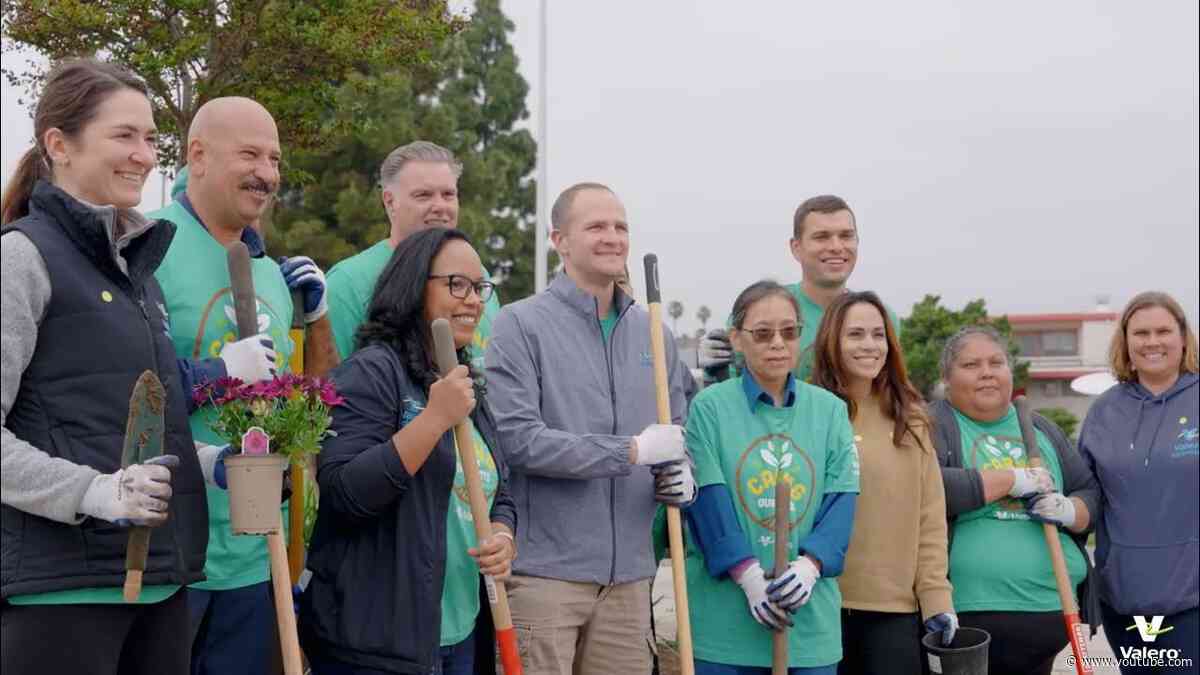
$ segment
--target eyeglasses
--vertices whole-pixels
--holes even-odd
[[[801,333],[801,325],[792,325],[779,328],[765,328],[743,329],[752,336],[754,343],[759,344],[766,344],[772,342],[777,334],[786,342],[794,341],[798,339]]]
[[[481,281],[475,282],[463,275],[455,274],[447,275],[429,275],[428,279],[446,279],[450,294],[454,297],[461,299],[467,299],[472,289],[483,303],[489,301],[497,285],[490,281]]]

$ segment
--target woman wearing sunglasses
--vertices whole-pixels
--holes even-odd
[[[839,589],[832,577],[839,576],[850,535],[858,484],[858,459],[846,404],[830,392],[798,381],[792,374],[800,352],[800,313],[795,298],[783,285],[763,280],[742,291],[733,305],[731,343],[745,358],[746,368],[741,375],[704,389],[694,399],[688,419],[687,443],[695,461],[699,498],[686,512],[691,530],[687,577],[698,675],[768,673],[771,667],[773,631],[785,630],[789,633],[790,674],[833,674],[842,656]],[[774,553],[775,485],[782,480],[789,485],[791,516],[788,546],[793,561],[771,581],[766,579]]]
[[[446,377],[437,376],[430,325],[438,317],[450,321],[460,364],[465,363],[484,305],[495,291],[466,235],[457,230],[434,228],[408,236],[397,248],[380,277],[357,339],[359,348],[332,374],[345,403],[333,410],[334,437],[325,442],[319,461],[320,505],[307,563],[313,577],[301,601],[302,638],[317,675],[399,672],[448,673],[494,672],[492,627],[479,573],[506,578],[515,554],[516,513],[506,487],[507,471],[484,394],[469,365],[460,365]],[[491,503],[492,538],[476,543],[453,427],[469,418],[484,489]]]
[[[923,618],[925,630],[941,632],[942,643],[950,645],[957,627],[947,575],[947,531],[944,492],[938,460],[929,434],[930,425],[920,394],[909,380],[892,320],[880,298],[873,292],[854,292],[842,295],[827,308],[814,343],[813,384],[832,392],[848,404],[861,460],[860,492],[845,569],[838,583],[843,594],[842,639],[846,654],[838,669],[841,675],[885,675],[891,673],[920,673],[922,668],[920,645]]]

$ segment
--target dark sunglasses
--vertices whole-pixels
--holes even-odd
[[[789,342],[797,340],[801,333],[801,326],[797,325],[792,325],[779,328],[765,328],[743,329],[744,331],[750,333],[755,344],[766,344],[772,342],[778,333],[785,342]]]
[[[496,284],[490,281],[482,281],[474,282],[467,276],[456,274],[430,275],[428,279],[446,279],[450,294],[456,298],[467,299],[473,289],[482,303],[489,301],[495,290]]]

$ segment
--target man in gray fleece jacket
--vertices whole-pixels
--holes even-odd
[[[571,673],[649,673],[653,664],[649,583],[655,572],[650,532],[657,502],[689,505],[696,491],[680,425],[685,415],[684,378],[690,377],[679,361],[672,338],[667,343],[673,425],[657,425],[649,314],[614,285],[624,272],[629,246],[629,227],[622,203],[607,186],[583,182],[562,192],[552,208],[553,241],[566,269],[545,292],[507,306],[497,316],[485,359],[489,398],[511,472],[511,488],[521,524],[514,574],[508,585],[513,620],[522,648],[524,666],[531,675]]]

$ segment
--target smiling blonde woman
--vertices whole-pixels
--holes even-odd
[[[1116,654],[1125,648],[1180,649],[1182,658],[1200,659],[1198,608],[1200,601],[1200,442],[1197,419],[1200,415],[1200,378],[1197,374],[1197,337],[1178,301],[1163,292],[1145,292],[1134,297],[1123,311],[1110,346],[1110,366],[1119,383],[1094,402],[1080,432],[1080,450],[1097,475],[1105,507],[1096,534],[1096,565],[1101,580],[1100,597],[1106,635]],[[1152,645],[1144,641],[1140,631],[1131,631],[1136,616],[1164,617]]]

